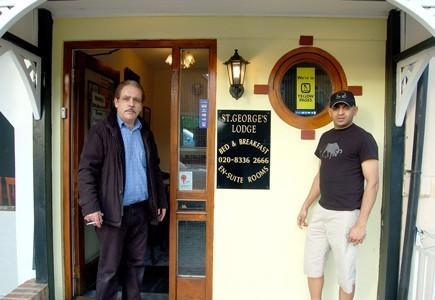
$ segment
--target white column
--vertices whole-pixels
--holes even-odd
[[[18,69],[15,56],[10,52],[0,55],[0,110],[14,128],[15,148],[16,201],[15,224],[11,224],[10,231],[15,230],[16,253],[10,253],[11,258],[16,257],[16,270],[1,270],[1,273],[8,274],[17,274],[17,285],[29,279],[34,278],[35,274],[33,270],[33,244],[34,222],[33,179],[33,122],[32,107],[30,99],[34,96],[31,90],[27,87],[28,81],[23,75],[23,71]]]
[[[434,220],[435,212],[435,159],[434,155],[435,151],[435,57],[431,59],[429,66],[428,93],[426,116],[426,120],[423,159],[421,183],[420,200],[418,212],[417,225],[419,228],[435,234],[435,224]]]

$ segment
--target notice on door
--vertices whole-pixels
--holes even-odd
[[[246,110],[218,110],[218,117],[217,156],[217,188],[242,189],[269,189],[270,177],[270,111]]]

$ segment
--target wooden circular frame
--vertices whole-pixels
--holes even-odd
[[[322,49],[314,47],[300,47],[287,53],[279,59],[273,68],[269,77],[268,86],[268,91],[269,99],[273,108],[280,118],[290,125],[300,129],[314,129],[319,128],[327,124],[331,121],[327,108],[315,116],[300,116],[291,111],[284,102],[281,95],[281,83],[285,75],[290,68],[298,64],[307,62],[321,66],[330,78],[332,85],[332,91],[347,89],[347,80],[343,69],[337,60],[331,55]]]

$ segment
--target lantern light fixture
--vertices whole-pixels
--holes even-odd
[[[232,97],[237,100],[243,95],[244,89],[243,85],[245,77],[246,65],[250,63],[238,54],[238,49],[235,49],[234,55],[224,63],[226,65],[229,79],[230,86],[229,91]]]

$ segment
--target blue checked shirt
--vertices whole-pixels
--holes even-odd
[[[147,175],[146,172],[147,165],[146,164],[146,155],[140,131],[142,125],[138,119],[136,119],[133,129],[130,129],[117,114],[117,118],[124,144],[125,154],[125,185],[123,199],[123,205],[126,206],[148,199]]]

